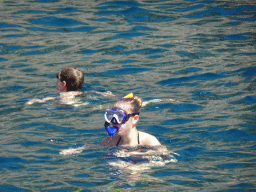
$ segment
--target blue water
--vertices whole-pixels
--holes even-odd
[[[1,73],[0,110],[1,119],[0,140],[0,191],[161,191],[256,191],[255,179],[256,143],[256,118],[255,114],[256,104],[256,50],[255,46],[256,34],[256,6],[253,0],[236,1],[202,0],[118,1],[102,1],[22,0],[22,1],[1,1],[0,42],[0,69]],[[106,159],[109,149],[104,147],[95,147],[89,148],[78,154],[66,156],[58,154],[61,150],[99,143],[107,134],[103,127],[104,123],[104,110],[112,106],[115,101],[131,91],[146,101],[157,99],[162,99],[160,103],[151,103],[142,108],[138,129],[155,135],[163,145],[178,155],[174,155],[177,162],[164,163],[161,159],[156,159],[157,164],[138,162],[132,163],[127,167],[119,167],[123,159],[117,159],[119,166],[110,165]],[[56,88],[56,75],[63,68],[71,65],[79,68],[85,74],[85,81],[82,91],[112,91],[117,96],[107,98],[91,93],[82,97],[80,103],[89,103],[77,107],[67,106],[52,102],[23,107],[29,99],[60,95]],[[136,171],[127,168],[137,168]]]

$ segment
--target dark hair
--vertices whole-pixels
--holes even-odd
[[[74,67],[66,67],[60,72],[59,77],[59,79],[66,82],[67,91],[74,91],[81,90],[83,86],[84,80],[84,76],[82,72]]]

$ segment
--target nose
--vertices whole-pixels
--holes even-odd
[[[118,123],[115,117],[114,116],[111,120],[111,123],[114,124],[118,124]]]

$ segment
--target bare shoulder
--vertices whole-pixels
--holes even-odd
[[[139,132],[139,134],[140,144],[144,145],[153,146],[161,145],[161,144],[156,137],[150,134],[143,132]]]
[[[111,147],[116,146],[116,145],[118,142],[120,138],[120,136],[118,135],[116,135],[111,137],[109,136],[103,139],[103,141],[101,143],[102,146],[107,146]]]

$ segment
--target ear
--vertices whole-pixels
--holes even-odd
[[[62,81],[62,86],[63,84],[64,90],[62,91],[67,92],[67,90],[66,81]]]
[[[133,124],[137,124],[137,123],[139,120],[139,115],[135,115],[133,118]]]
[[[67,87],[66,86],[66,81],[62,81],[63,86]]]

